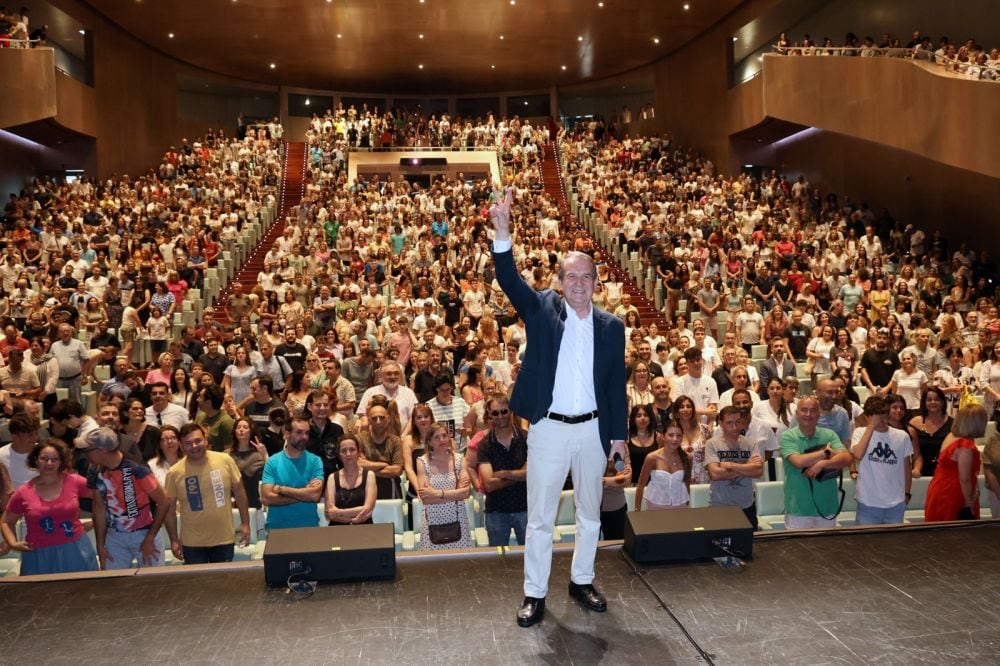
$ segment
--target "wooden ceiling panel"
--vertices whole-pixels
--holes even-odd
[[[268,84],[362,92],[451,94],[543,89],[612,75],[653,62],[697,36],[742,3],[736,0],[553,0],[397,0],[202,0],[91,0],[90,6],[144,42],[180,60],[225,75]]]

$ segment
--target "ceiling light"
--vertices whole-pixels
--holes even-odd
[[[737,36],[733,36],[732,39],[733,42],[737,42],[738,41],[738,37]]]
[[[516,5],[516,0],[510,0],[510,5]]]
[[[342,34],[341,33],[337,33],[336,37],[339,39],[342,38]]]
[[[505,36],[503,35],[499,35],[499,39],[502,40],[506,39],[505,38]]]
[[[420,34],[418,35],[419,39],[424,39],[424,34]]]
[[[581,35],[582,36],[578,36],[577,39],[578,42],[582,42],[583,40],[583,36]]]
[[[86,34],[86,31],[83,29],[78,30],[79,34],[84,35]]]
[[[530,105],[529,104],[529,103],[526,99],[524,102],[525,107],[526,106]]]
[[[568,70],[566,65],[562,65],[561,68],[564,71]]]
[[[688,11],[690,8],[690,4],[685,3],[683,6],[684,11]]]
[[[658,37],[654,37],[652,41],[653,41],[654,44],[658,44],[660,43],[660,39]]]
[[[604,6],[604,2],[598,2],[598,6],[599,8],[603,8]]]
[[[168,37],[169,39],[173,39],[175,36],[175,34],[171,32],[172,33],[168,33]]]
[[[495,64],[491,64],[491,69],[495,69],[496,68]]]
[[[272,62],[269,66],[271,70],[276,68],[276,64]]]
[[[418,69],[421,69],[421,71],[424,67],[424,65],[422,64],[418,64]]]
[[[306,98],[305,102],[304,102],[306,106],[309,106],[311,104],[311,100],[308,98]]]

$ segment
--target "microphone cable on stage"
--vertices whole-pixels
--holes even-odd
[[[308,598],[314,594],[317,586],[317,581],[309,581],[304,578],[312,573],[311,568],[307,565],[301,570],[289,575],[286,582],[287,594],[294,595],[292,599],[296,601]]]
[[[634,573],[645,586],[653,596],[661,607],[670,617],[688,641],[697,652],[703,661],[710,666],[714,666],[714,656],[706,651],[689,632],[681,621],[674,613],[669,606],[639,569],[635,562],[628,557],[624,550],[621,550],[620,555],[632,569]]]
[[[721,550],[726,556],[716,557],[712,559],[725,571],[732,573],[741,573],[745,570],[746,562],[742,559],[746,556],[741,552],[732,550],[722,539],[713,539],[712,544]]]

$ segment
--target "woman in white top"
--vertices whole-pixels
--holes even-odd
[[[635,510],[642,511],[644,498],[647,510],[653,510],[683,508],[689,506],[689,491],[691,480],[691,461],[682,445],[684,440],[684,429],[677,420],[671,420],[657,428],[657,440],[661,448],[646,457],[637,483],[635,505]]]
[[[162,487],[165,482],[167,473],[171,466],[183,458],[183,451],[180,447],[180,442],[177,429],[169,425],[165,425],[160,430],[160,436],[157,454],[148,461],[149,467]]]
[[[829,325],[823,325],[819,336],[814,338],[808,343],[806,352],[808,359],[812,361],[812,372],[814,383],[816,375],[825,374],[830,374],[831,368],[829,355],[835,344],[833,327]]]
[[[987,410],[987,414],[993,417],[1000,397],[1000,342],[996,342],[993,347],[988,359],[981,364],[979,375],[979,384],[983,391],[984,397],[984,406]]]
[[[649,365],[642,361],[638,361],[633,365],[631,378],[626,387],[626,393],[629,409],[638,405],[643,405],[653,403],[653,395],[650,383],[652,378]]]
[[[769,381],[767,388],[768,399],[758,402],[751,408],[752,418],[759,419],[771,428],[777,439],[788,429],[793,413],[784,397],[784,386],[782,380],[774,375]]]
[[[962,349],[954,346],[948,353],[948,367],[937,370],[934,374],[932,380],[933,385],[938,387],[946,394],[948,415],[954,417],[958,408],[959,399],[966,386],[974,390],[977,382],[974,371],[963,363],[965,355]]]
[[[927,385],[928,379],[925,373],[917,369],[917,357],[912,351],[903,353],[901,357],[901,368],[894,373],[889,384],[883,389],[884,393],[896,393],[904,398],[909,419],[915,416],[920,406],[920,398]]]

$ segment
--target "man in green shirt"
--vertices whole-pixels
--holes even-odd
[[[827,528],[835,526],[835,516],[839,507],[838,484],[834,478],[823,482],[814,479],[825,470],[840,470],[850,465],[852,457],[834,431],[816,426],[820,417],[820,406],[816,396],[807,396],[799,400],[796,407],[797,426],[790,428],[780,437],[780,449],[785,471],[784,491],[785,505],[785,525],[789,529]],[[811,453],[805,453],[806,449],[822,447]]]
[[[225,393],[221,386],[213,385],[200,389],[197,395],[198,412],[194,421],[204,427],[208,444],[212,451],[222,452],[232,445],[233,439],[234,419],[222,409],[225,399]]]

